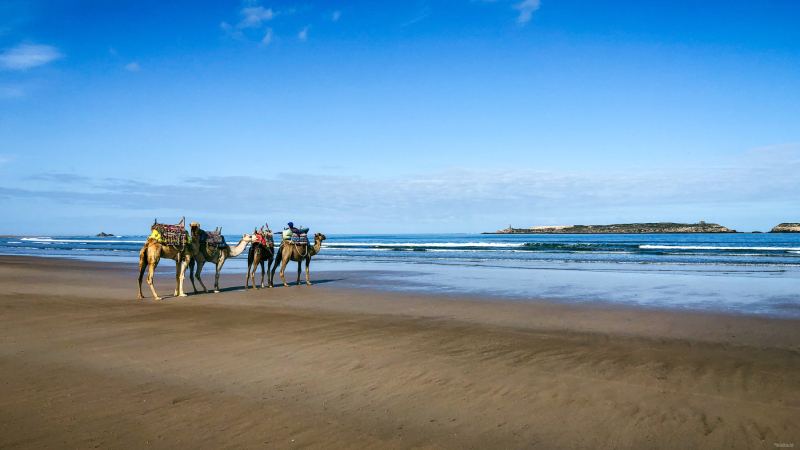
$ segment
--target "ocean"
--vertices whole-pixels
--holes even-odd
[[[329,281],[340,285],[472,296],[479,299],[505,299],[522,301],[542,298],[566,302],[604,302],[645,307],[700,310],[791,318],[800,318],[800,234],[764,234],[569,235],[490,235],[466,234],[328,235],[321,251],[312,262],[312,281],[316,272],[337,272],[354,274]],[[0,237],[0,254],[73,258],[97,261],[136,262],[146,236],[91,237],[80,236]],[[225,263],[224,273],[245,273],[246,253]],[[213,278],[213,268],[205,267],[203,274],[207,286]],[[225,237],[230,244],[237,243],[241,236],[230,235]],[[165,261],[160,268],[172,269],[172,261]],[[286,270],[292,274],[296,264]]]

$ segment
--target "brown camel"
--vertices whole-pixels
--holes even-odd
[[[256,238],[251,246],[248,256],[248,265],[246,282],[245,287],[246,291],[249,287],[249,283],[252,278],[254,291],[258,289],[255,282],[255,274],[259,264],[261,268],[261,288],[264,288],[264,278],[265,274],[264,261],[268,262],[266,272],[268,274],[272,268],[275,251],[273,240],[259,240]],[[255,229],[254,235],[258,234],[270,236],[272,232],[266,224],[267,231],[262,227],[260,232]],[[272,281],[271,277],[268,277],[268,287],[273,287]]]
[[[199,224],[195,222],[190,224],[191,232],[191,243],[179,245],[166,245],[159,243],[157,239],[148,238],[140,253],[140,259],[139,264],[140,274],[138,279],[139,285],[139,299],[143,298],[141,287],[145,268],[149,269],[147,279],[147,281],[156,301],[161,299],[157,294],[153,285],[153,278],[154,272],[161,258],[168,258],[176,261],[176,288],[173,296],[185,297],[186,295],[183,290],[183,284],[185,277],[185,272],[191,258],[199,252]]]
[[[194,280],[195,276],[205,292],[209,291],[205,286],[200,277],[201,272],[203,267],[206,262],[216,264],[216,269],[214,287],[214,292],[219,294],[219,278],[221,269],[227,258],[235,257],[240,255],[248,245],[255,241],[254,235],[243,234],[242,238],[236,246],[227,246],[223,248],[217,248],[204,244],[200,244],[200,251],[189,260],[189,274],[195,294],[198,292],[195,286]],[[193,269],[197,261],[197,270]]]
[[[284,277],[284,271],[289,261],[298,261],[298,272],[297,285],[300,285],[301,267],[302,260],[306,262],[306,281],[307,285],[311,285],[309,278],[309,266],[311,258],[320,252],[322,241],[326,239],[325,234],[317,233],[314,238],[314,245],[302,244],[294,244],[288,241],[282,241],[277,253],[276,259],[281,261],[281,265],[280,276],[283,282],[284,286],[289,286]],[[277,260],[270,275],[270,284],[271,284],[278,265]]]

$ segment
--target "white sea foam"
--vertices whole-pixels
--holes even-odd
[[[798,247],[738,247],[716,246],[689,246],[667,245],[640,245],[639,249],[666,249],[689,250],[736,250],[777,251],[795,251],[800,250]]]
[[[145,240],[130,241],[110,240],[85,240],[63,239],[47,237],[38,238],[37,236],[33,238],[22,238],[22,240],[31,242],[36,243],[78,243],[82,244],[105,243],[130,243],[143,244]]]
[[[488,243],[482,242],[460,243],[444,242],[440,243],[430,242],[426,243],[406,242],[387,243],[387,242],[374,243],[356,242],[339,242],[335,243],[325,243],[325,247],[368,247],[381,248],[404,247],[451,247],[455,248],[462,247],[485,247],[489,248],[494,247],[522,247],[526,243]]]

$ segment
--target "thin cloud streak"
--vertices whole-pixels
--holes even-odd
[[[0,67],[6,70],[26,70],[35,67],[41,66],[63,57],[57,48],[48,45],[30,44],[20,44],[0,54]]]
[[[9,86],[0,86],[0,99],[10,99],[21,98],[25,96],[25,94],[23,90],[17,87]]]
[[[655,206],[691,206],[707,208],[768,202],[779,203],[794,211],[800,203],[796,195],[800,187],[800,144],[756,150],[709,166],[655,170],[637,173],[582,173],[545,170],[479,169],[455,168],[438,172],[394,179],[366,179],[357,177],[289,174],[279,174],[269,179],[244,176],[200,177],[187,179],[177,184],[154,184],[124,179],[96,179],[67,174],[43,174],[35,177],[37,189],[0,188],[0,195],[8,197],[33,198],[130,210],[179,207],[211,214],[223,207],[228,210],[246,209],[252,206],[253,192],[268,192],[274,198],[293,198],[292,205],[303,205],[303,210],[335,219],[360,219],[386,223],[409,219],[431,222],[505,214],[511,211],[535,211],[544,214],[581,210],[612,211],[621,208],[649,208]],[[296,189],[296,179],[304,179],[303,190]],[[285,210],[293,209],[284,202]]]
[[[256,28],[261,26],[263,21],[270,21],[276,14],[270,9],[266,9],[261,6],[256,7],[246,7],[241,10],[240,13],[244,18],[235,26],[240,29],[245,28]]]
[[[524,1],[512,7],[520,12],[520,14],[516,21],[520,24],[527,24],[532,19],[532,15],[534,11],[538,10],[540,6],[540,0],[524,0]]]
[[[409,21],[405,22],[400,25],[401,27],[405,27],[424,19],[430,16],[430,13],[426,13],[424,14],[419,16]]]
[[[263,45],[267,45],[271,42],[272,38],[273,31],[272,28],[268,28],[264,37],[261,42]]]

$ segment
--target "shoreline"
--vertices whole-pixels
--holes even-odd
[[[796,266],[761,265],[656,263],[576,261],[571,262],[491,261],[452,261],[445,263],[438,261],[369,260],[328,258],[323,255],[312,264],[312,278],[328,273],[345,277],[330,286],[410,294],[445,296],[497,303],[507,302],[512,303],[546,302],[577,307],[629,308],[669,312],[697,312],[735,316],[800,319],[800,306],[796,292],[800,272]],[[43,255],[26,257],[68,261],[94,261],[104,264],[128,264],[134,273],[137,258],[114,256],[88,259],[85,254],[72,256]],[[229,259],[222,272],[222,285],[240,285],[246,271],[246,257]],[[173,262],[159,265],[157,272],[174,277]],[[213,283],[214,267],[206,265],[202,277],[206,283]],[[293,280],[295,267],[287,267],[287,280]],[[187,290],[191,286],[187,272]],[[25,258],[22,254],[8,257]]]
[[[723,234],[766,234],[771,232],[743,232],[737,231],[715,232],[641,232],[637,233],[625,232],[569,232],[565,233],[533,231],[531,232],[482,232],[481,235],[519,235],[528,234],[551,235],[657,235],[661,234],[672,235],[680,235],[685,234],[689,235],[708,234],[714,235]]]
[[[4,448],[152,447],[157,448],[287,447],[338,448],[761,448],[778,443],[798,443],[800,402],[800,321],[795,320],[635,308],[562,304],[540,299],[526,303],[352,288],[358,272],[311,272],[315,285],[241,292],[244,276],[222,274],[222,293],[169,297],[175,281],[172,260],[163,261],[155,283],[164,300],[136,299],[137,266],[127,263],[102,263],[65,259],[1,256],[0,261],[0,340],[0,374],[7,383],[0,401],[0,446]]]
[[[259,295],[271,295],[277,292],[292,291],[292,298],[301,297],[305,303],[294,305],[343,313],[372,313],[406,315],[409,310],[424,317],[442,317],[487,325],[537,329],[547,323],[546,331],[559,330],[606,333],[633,337],[695,339],[711,343],[728,343],[757,346],[800,347],[800,317],[755,314],[734,310],[671,307],[622,303],[599,299],[577,299],[491,295],[481,292],[443,292],[433,287],[427,292],[420,290],[397,290],[397,280],[382,281],[381,275],[399,275],[395,270],[314,270],[312,265],[312,289],[356,298],[340,304],[329,301],[313,301],[301,290],[306,288],[304,274],[301,278],[300,294],[294,292],[296,273],[288,267],[285,273],[289,288],[283,287],[277,270],[274,277],[275,288],[258,290]],[[77,268],[93,272],[109,270],[128,273],[130,286],[137,286],[138,265],[128,262],[102,262],[59,257],[0,255],[0,267],[11,264],[40,265],[42,259],[54,267]],[[172,297],[175,275],[174,260],[162,260],[155,272],[156,291],[166,300],[195,300],[201,304],[230,304],[211,292],[193,292],[187,269],[184,284],[186,299]],[[221,294],[244,295],[245,272],[227,271],[223,268],[220,278]],[[140,301],[154,301],[145,280],[141,283],[145,299],[137,299],[135,290],[121,298]],[[202,275],[206,288],[213,288],[214,270],[205,270]],[[747,331],[738,333],[736,337],[727,336],[723,329],[737,329],[758,330],[751,336]],[[256,272],[256,280],[260,281],[260,271]],[[197,289],[201,289],[200,283],[195,279]],[[408,274],[418,273],[409,269]],[[245,305],[257,306],[246,301]]]

